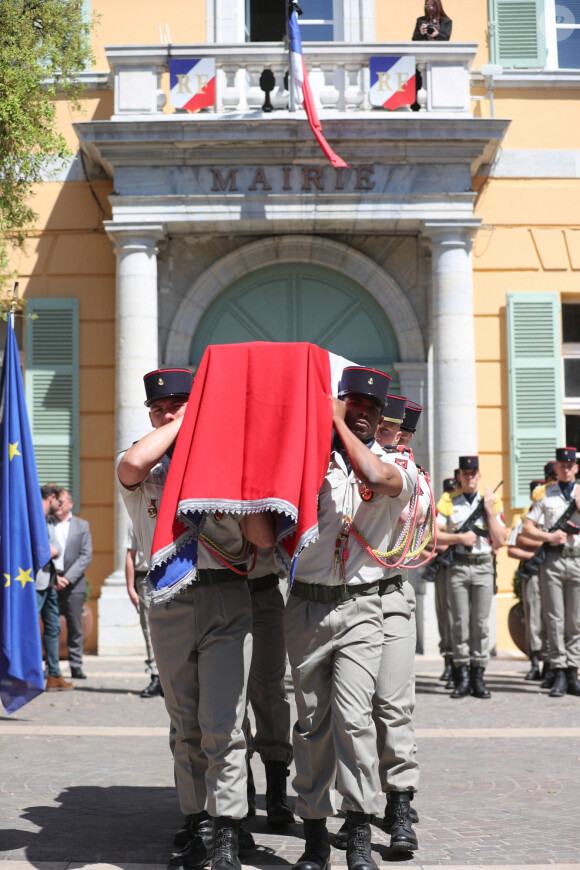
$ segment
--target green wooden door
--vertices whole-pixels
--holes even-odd
[[[198,365],[207,345],[253,341],[310,342],[360,364],[370,365],[391,375],[393,392],[398,388],[398,379],[391,365],[399,359],[397,340],[389,320],[379,305],[362,286],[329,268],[308,264],[292,263],[261,268],[234,283],[218,296],[203,315],[192,341],[190,360],[193,365]]]

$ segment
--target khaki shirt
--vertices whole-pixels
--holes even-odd
[[[438,514],[437,521],[439,527],[445,531],[451,533],[457,532],[468,518],[475,510],[482,499],[481,493],[477,493],[472,503],[462,494],[453,499],[453,513],[448,517]],[[491,553],[493,548],[488,537],[482,537],[478,535],[475,544],[472,548],[467,549],[462,545],[456,545],[456,551],[460,554],[486,555]],[[484,514],[476,523],[477,528],[487,530],[487,523]],[[505,527],[502,508],[496,516],[500,525]]]
[[[132,522],[139,547],[149,562],[151,552],[159,508],[170,465],[169,457],[163,456],[159,463],[153,467],[144,481],[130,489],[124,487],[117,477],[117,486],[120,492]],[[239,519],[236,515],[225,513],[204,513],[199,526],[199,536],[197,562],[197,569],[222,569],[229,566],[219,560],[204,544],[204,536],[221,548],[226,562],[234,565],[239,570],[246,570],[250,563],[250,555],[240,559],[235,557],[241,553],[245,541],[240,528]],[[117,464],[122,460],[120,455]]]
[[[353,472],[349,473],[340,453],[333,451],[327,473],[319,493],[319,510],[318,514],[319,538],[304,549],[297,560],[295,579],[301,582],[332,586],[344,583],[338,566],[334,569],[336,542],[346,516],[350,517],[371,548],[381,552],[389,551],[391,540],[399,515],[411,498],[417,478],[417,470],[414,462],[400,454],[388,454],[375,442],[370,448],[383,462],[396,464],[401,475],[403,484],[401,494],[395,498],[375,492],[370,500],[363,500],[359,491],[359,484]],[[366,551],[351,534],[348,540],[349,555],[346,564],[346,583],[353,586],[371,583],[387,576],[387,570]]]
[[[533,503],[526,518],[534,522],[539,528],[550,529],[566,510],[570,501],[562,493],[558,482],[547,487],[543,498]],[[567,546],[576,548],[580,548],[580,534],[567,536]],[[570,523],[580,526],[580,516],[576,510],[570,518]],[[574,489],[571,497],[574,497]]]

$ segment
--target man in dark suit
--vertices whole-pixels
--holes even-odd
[[[92,559],[92,540],[88,522],[72,514],[73,501],[69,491],[61,490],[53,516],[54,530],[62,555],[54,560],[57,575],[56,588],[58,592],[61,614],[65,616],[67,627],[67,645],[71,676],[77,679],[87,679],[82,667],[83,638],[82,621],[82,610],[86,594],[86,581],[85,572]]]

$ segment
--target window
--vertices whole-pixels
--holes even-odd
[[[246,33],[250,42],[260,42],[267,41],[278,42],[282,41],[286,33],[286,0],[246,0]],[[303,42],[314,41],[334,41],[338,36],[336,31],[334,7],[336,0],[309,0],[302,4],[303,13],[299,18],[301,37]]]
[[[563,401],[566,429],[566,444],[580,449],[580,303],[564,303],[562,307],[562,367]]]
[[[552,18],[553,28],[548,19],[548,58],[549,66],[561,69],[580,69],[580,0],[548,0],[547,6],[548,18]]]
[[[40,485],[53,481],[70,491],[76,506],[80,508],[79,400],[78,300],[73,298],[29,299],[25,313],[36,315],[36,319],[28,318],[26,322],[26,366],[25,390]]]
[[[519,509],[529,503],[529,481],[542,477],[544,464],[553,458],[555,449],[562,444],[561,354],[559,297],[557,293],[507,293],[506,302],[508,350],[508,384],[511,506]]]
[[[492,61],[508,68],[565,69],[580,69],[580,0],[489,0],[489,18],[490,52]]]

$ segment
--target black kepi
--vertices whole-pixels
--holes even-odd
[[[459,470],[479,469],[479,457],[476,455],[469,456],[465,456],[459,457]]]
[[[389,422],[400,424],[402,423],[405,417],[405,411],[407,400],[405,397],[401,397],[389,394],[382,411],[382,418]]]
[[[343,370],[338,386],[338,397],[341,398],[349,393],[357,393],[361,395],[370,396],[376,399],[380,404],[382,408],[387,400],[388,389],[391,378],[384,373],[371,368],[359,366],[350,366]]]
[[[556,449],[556,461],[563,462],[569,462],[576,463],[576,448],[572,447],[562,447]]]
[[[401,428],[402,431],[414,434],[416,430],[422,411],[422,406],[412,401],[407,401],[405,411],[405,416]]]
[[[191,373],[188,369],[176,368],[168,368],[164,369],[160,369],[147,373],[143,378],[145,387],[146,397],[145,405],[149,407],[154,401],[175,396],[189,396],[193,383],[193,377]]]

